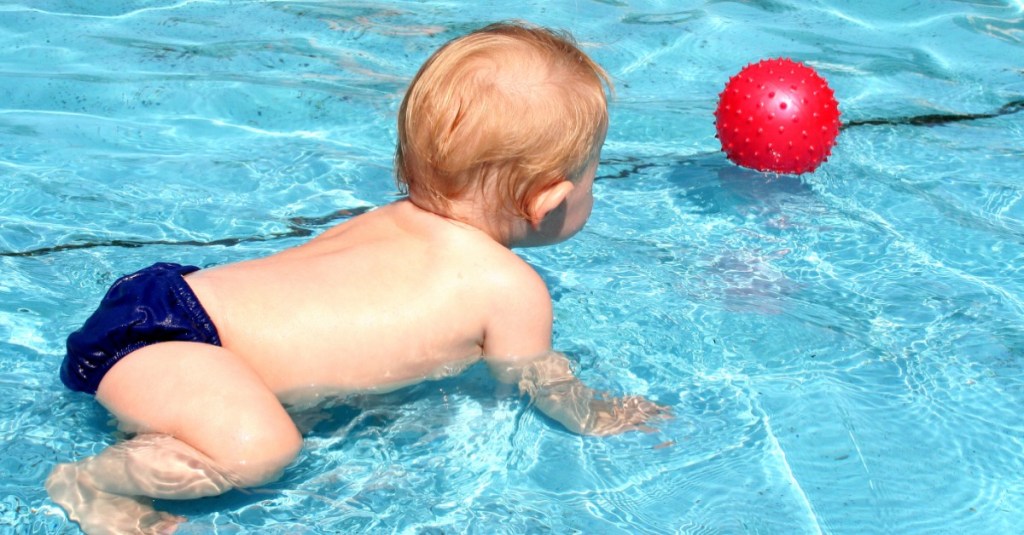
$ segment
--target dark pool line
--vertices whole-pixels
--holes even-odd
[[[959,122],[987,119],[1018,113],[1024,109],[1024,99],[1018,99],[1005,104],[996,111],[991,113],[969,114],[930,114],[896,118],[863,119],[849,121],[841,125],[841,130],[852,127],[885,125],[894,126],[902,125],[921,126],[933,126]]]
[[[1024,111],[1024,98],[1008,102],[992,113],[969,114],[930,114],[906,117],[851,120],[841,125],[840,130],[852,127],[869,126],[934,126],[959,122],[987,119],[1013,114]],[[624,167],[612,173],[597,176],[597,180],[610,180],[625,179],[635,175],[644,169],[661,165],[634,157],[622,157],[624,158],[602,160],[605,165],[620,165]],[[688,155],[688,160],[720,155],[721,151],[710,151]]]
[[[307,237],[313,234],[315,228],[346,219],[369,211],[372,207],[359,207],[350,209],[343,209],[325,216],[292,218],[288,220],[290,229],[289,231],[260,236],[229,238],[207,241],[185,240],[181,241],[165,240],[148,241],[144,240],[117,240],[64,244],[23,251],[0,251],[0,257],[28,257],[43,256],[73,250],[107,247],[134,248],[155,245],[204,247],[209,246],[235,246],[243,243],[269,241],[290,238]],[[892,118],[861,119],[848,121],[839,126],[841,130],[853,127],[870,126],[898,126],[902,125],[919,126],[933,126],[959,122],[987,119],[1018,113],[1024,110],[1024,98],[1008,102],[992,113],[967,114],[931,114]],[[637,163],[630,168],[619,170],[615,175],[601,175],[597,179],[622,179],[633,175],[643,168],[656,166],[652,163]],[[631,159],[627,159],[619,162],[624,163]]]
[[[257,236],[241,238],[227,238],[209,241],[187,240],[176,241],[172,240],[115,240],[64,244],[23,251],[8,251],[0,252],[0,257],[31,257],[42,256],[74,250],[110,247],[122,248],[126,249],[160,245],[171,246],[233,246],[247,242],[269,241],[293,236],[298,237],[307,235],[312,231],[304,233],[300,232],[291,232],[279,233],[263,236]]]
[[[291,238],[310,237],[319,227],[356,216],[368,211],[373,207],[367,206],[350,209],[343,209],[324,216],[290,218],[288,222],[289,230],[270,234],[245,237],[225,238],[207,241],[191,240],[112,240],[64,244],[22,251],[0,251],[0,257],[31,257],[42,256],[75,250],[109,247],[124,248],[138,248],[148,246],[183,246],[200,247],[215,246],[230,247],[245,243],[270,241]]]

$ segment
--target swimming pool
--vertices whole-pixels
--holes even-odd
[[[65,392],[56,375],[66,334],[82,321],[115,277],[159,260],[212,265],[260,255],[295,244],[348,216],[395,199],[390,167],[399,94],[422,60],[444,40],[495,19],[518,18],[572,30],[619,86],[590,224],[576,239],[554,248],[520,251],[544,274],[555,300],[555,345],[577,359],[581,376],[596,387],[646,395],[671,406],[677,416],[653,433],[587,440],[564,432],[475,367],[459,378],[426,384],[303,417],[310,431],[303,454],[279,482],[263,489],[163,507],[190,517],[185,533],[1010,533],[1024,525],[1024,107],[1024,7],[1020,0],[963,2],[675,1],[393,2],[177,0],[81,2],[37,0],[0,3],[0,408],[0,533],[74,532],[41,486],[52,465],[97,452],[116,439],[107,416],[91,398]],[[770,177],[738,169],[719,154],[711,115],[725,80],[750,61],[788,55],[815,66],[835,89],[846,124],[830,161],[812,175]]]

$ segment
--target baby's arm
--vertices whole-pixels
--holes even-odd
[[[544,283],[537,274],[523,264],[529,272],[503,281],[516,290],[503,293],[507,298],[499,300],[498,308],[493,311],[485,334],[484,357],[493,376],[503,383],[518,385],[521,392],[529,395],[538,409],[573,432],[586,435],[607,435],[646,428],[645,423],[654,418],[662,418],[669,415],[668,409],[638,396],[615,398],[588,387],[575,376],[566,357],[551,349],[552,311],[550,296]]]
[[[567,358],[559,352],[551,351],[540,357],[519,361],[495,359],[489,359],[488,363],[493,375],[502,382],[518,384],[520,391],[529,395],[538,409],[573,432],[578,434],[603,436],[634,430],[648,430],[645,424],[653,418],[662,418],[669,415],[668,409],[639,396],[611,397],[605,393],[589,388],[573,374]]]

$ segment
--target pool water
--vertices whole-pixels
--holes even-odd
[[[591,222],[574,240],[555,247],[520,251],[545,277],[555,302],[555,346],[571,355],[588,384],[614,392],[642,394],[672,407],[675,417],[651,432],[599,439],[571,436],[476,367],[461,376],[298,416],[308,432],[306,449],[281,480],[264,488],[194,502],[158,504],[190,518],[184,533],[807,533],[852,534],[1013,533],[1024,524],[1024,45],[1024,4],[1020,1],[682,1],[370,2],[186,0],[16,0],[0,7],[0,533],[74,533],[76,529],[47,497],[42,484],[52,465],[96,453],[118,438],[108,416],[90,397],[64,391],[56,374],[66,335],[80,324],[115,277],[161,260],[210,266],[266,254],[296,244],[352,215],[397,198],[390,170],[400,92],[423,60],[445,40],[496,19],[517,18],[571,30],[618,83]],[[808,176],[769,176],[735,167],[718,150],[712,114],[726,79],[749,62],[783,55],[815,66],[835,90],[846,125],[828,162]]]

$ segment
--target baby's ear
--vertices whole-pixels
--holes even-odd
[[[544,188],[533,197],[529,204],[529,221],[535,230],[539,229],[541,223],[547,215],[556,209],[564,202],[566,198],[575,186],[571,181],[563,178],[557,182]]]

